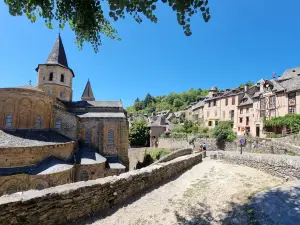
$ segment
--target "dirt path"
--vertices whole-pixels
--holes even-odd
[[[104,218],[93,218],[80,223],[81,224],[106,225],[168,225],[183,224],[187,225],[210,224],[256,224],[252,217],[251,209],[247,208],[248,197],[257,192],[284,183],[281,179],[276,178],[254,169],[241,166],[226,164],[218,161],[210,160],[206,160],[202,163],[198,164],[175,179],[148,192],[129,200],[128,202],[109,211]]]

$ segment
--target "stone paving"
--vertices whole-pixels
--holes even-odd
[[[203,163],[197,165],[179,176],[160,185],[154,187],[148,191],[132,198],[123,204],[111,209],[105,213],[96,217],[92,217],[82,221],[76,222],[76,224],[111,225],[171,225],[180,224],[184,225],[213,224],[256,224],[252,209],[249,204],[251,196],[263,190],[282,184],[283,180],[252,168],[242,166],[227,164],[219,161],[206,158]]]

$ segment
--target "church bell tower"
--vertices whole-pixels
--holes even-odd
[[[72,80],[75,76],[71,68],[69,68],[66,55],[62,41],[61,36],[59,35],[49,56],[45,64],[39,64],[36,70],[38,73],[38,88],[43,90],[47,93],[54,96],[63,101],[72,101]]]

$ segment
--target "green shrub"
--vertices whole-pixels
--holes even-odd
[[[215,126],[212,130],[212,136],[216,138],[218,143],[221,143],[227,141],[231,142],[235,140],[236,138],[236,134],[232,131],[232,127],[231,126],[232,122],[230,121],[221,121],[223,122],[219,122],[217,126]]]
[[[145,146],[147,142],[149,134],[149,131],[147,121],[142,119],[139,119],[132,122],[132,126],[130,127],[129,136],[130,145],[133,146]]]
[[[292,129],[293,130],[299,130],[300,126],[300,114],[289,114],[282,117],[274,117],[268,120],[264,120],[264,126],[268,128],[269,127],[273,128],[274,127],[283,127],[285,126]]]
[[[266,133],[266,138],[279,138],[282,136],[280,134],[272,133],[268,133],[267,135]]]

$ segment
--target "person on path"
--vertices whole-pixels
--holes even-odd
[[[204,141],[203,148],[203,158],[207,157],[206,156],[206,143]]]
[[[201,144],[199,148],[200,153],[204,152],[203,151],[203,145]]]

